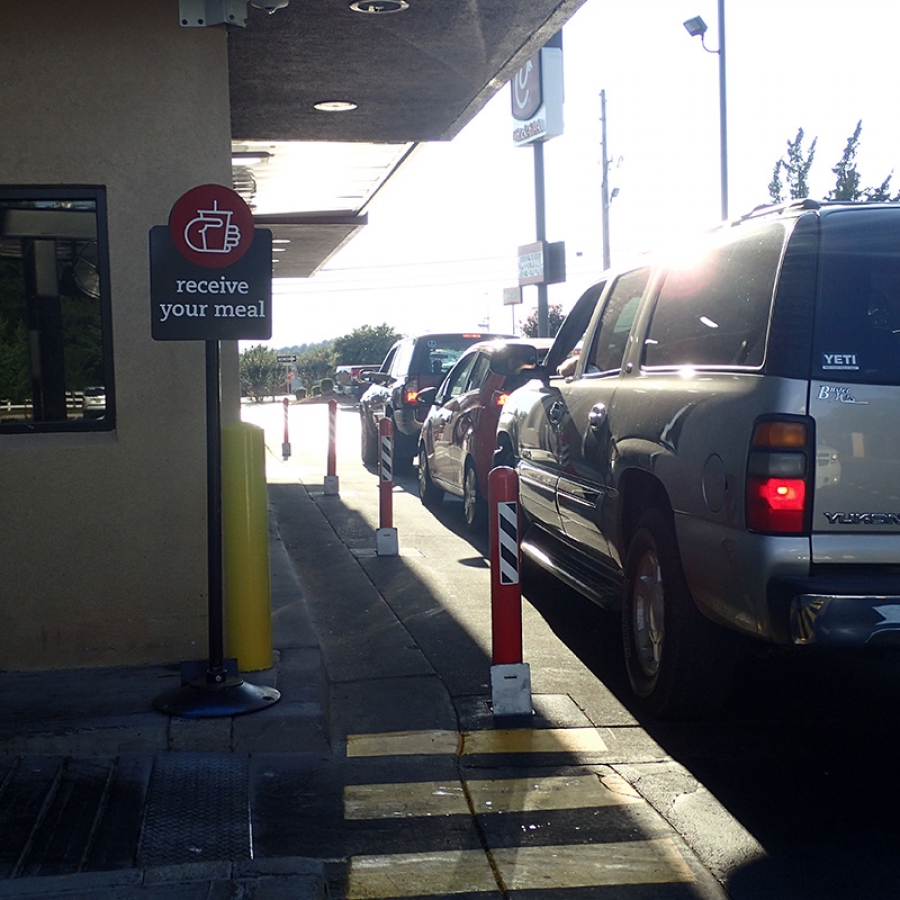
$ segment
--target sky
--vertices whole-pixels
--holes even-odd
[[[619,188],[609,210],[612,266],[690,232],[714,226],[720,220],[719,59],[688,34],[682,22],[699,14],[707,24],[706,47],[718,50],[717,0],[588,0],[564,27],[565,133],[544,145],[547,240],[566,243],[567,281],[548,288],[549,302],[568,310],[602,272],[601,187],[601,91],[605,92],[610,191]],[[421,145],[367,208],[370,223],[311,279],[275,279],[272,348],[330,340],[364,325],[390,325],[402,334],[476,329],[518,333],[521,321],[537,308],[537,288],[524,286],[521,306],[503,306],[503,289],[517,285],[517,247],[535,241],[533,149],[513,146],[509,88],[507,84],[453,141]],[[900,5],[878,0],[725,0],[729,213],[733,218],[766,201],[774,165],[802,127],[805,147],[818,138],[810,178],[811,196],[823,198],[834,185],[833,169],[858,121],[862,120],[858,165],[865,186],[877,186],[897,167],[891,187],[900,192],[900,124],[893,99],[897,83],[892,47],[900,33]]]

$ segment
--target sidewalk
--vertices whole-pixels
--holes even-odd
[[[274,667],[245,677],[248,682],[278,688],[280,701],[256,713],[212,719],[170,718],[152,709],[153,699],[181,685],[177,665],[25,674],[0,673],[0,898],[55,900],[325,900],[331,897],[526,897],[547,889],[573,897],[614,896],[660,900],[724,900],[721,887],[677,833],[618,772],[623,762],[659,761],[665,754],[617,710],[599,726],[571,699],[572,678],[594,680],[570,654],[536,668],[535,714],[525,727],[495,719],[490,710],[485,634],[489,634],[488,571],[479,550],[431,517],[421,518],[413,481],[396,496],[398,516],[415,509],[416,532],[405,531],[399,558],[374,558],[372,521],[379,502],[371,473],[347,463],[339,497],[325,497],[320,474],[308,475],[297,458],[286,464],[268,453]]]
[[[179,666],[124,667],[32,673],[0,673],[0,820],[5,838],[0,847],[0,897],[39,897],[43,900],[157,900],[250,897],[260,900],[322,900],[327,896],[322,862],[302,857],[252,859],[246,825],[235,830],[233,820],[243,821],[260,771],[250,760],[280,754],[331,754],[321,696],[327,693],[320,649],[294,569],[272,518],[270,533],[274,667],[243,676],[248,683],[276,687],[282,695],[274,706],[246,715],[204,719],[169,718],[152,708],[154,698],[181,685]],[[236,817],[220,816],[223,789],[239,804]],[[197,798],[205,799],[209,811],[198,809]]]

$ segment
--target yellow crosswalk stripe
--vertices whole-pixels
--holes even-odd
[[[509,753],[602,753],[608,749],[596,728],[581,728],[541,729],[505,729],[463,732],[440,730],[351,735],[347,736],[347,757],[357,757],[450,754],[463,755]]]
[[[552,753],[556,752],[573,753],[603,753],[607,748],[596,728],[569,728],[567,729],[505,729],[467,732],[463,734],[463,755],[502,753]]]
[[[494,860],[508,890],[524,890],[546,888],[560,889],[599,886],[673,883],[696,881],[671,839],[664,839],[579,845],[508,848],[493,851]]]
[[[598,844],[504,848],[492,851],[493,861],[505,890],[571,889],[605,886],[694,882],[695,878],[670,838],[641,841]],[[446,896],[469,892],[497,893],[498,885],[486,855],[478,850],[353,857],[350,862],[346,900],[379,900],[383,898],[422,896]]]
[[[594,774],[566,776],[547,776],[524,778],[466,780],[465,785],[442,782],[427,782],[347,785],[344,789],[344,816],[351,820],[403,818],[479,814],[581,809],[617,806],[640,802],[640,797],[623,779],[611,774],[602,779]],[[471,802],[471,809],[467,801],[466,792]]]
[[[481,850],[458,850],[429,853],[399,854],[351,857],[348,875],[346,896],[347,900],[379,900],[383,898],[431,896],[448,896],[461,893],[490,892],[497,896],[498,886],[487,856]]]
[[[379,734],[347,735],[347,757],[374,757],[400,755],[458,754],[461,738],[457,731],[414,731]]]
[[[456,815],[469,815],[470,811],[462,784],[458,783],[425,782],[355,785],[345,785],[344,790],[344,817],[350,820],[381,819]]]

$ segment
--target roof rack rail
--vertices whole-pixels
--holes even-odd
[[[819,209],[824,205],[824,201],[820,201],[809,198],[804,198],[777,204],[761,204],[739,218],[736,222],[744,221],[748,219],[771,215],[777,215],[789,210],[802,210]]]

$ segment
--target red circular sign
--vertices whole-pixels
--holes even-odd
[[[176,247],[183,256],[193,263],[208,268],[224,268],[238,261],[251,246],[254,236],[253,214],[243,198],[230,188],[215,184],[206,184],[191,189],[181,196],[172,207],[169,219],[170,234]]]

